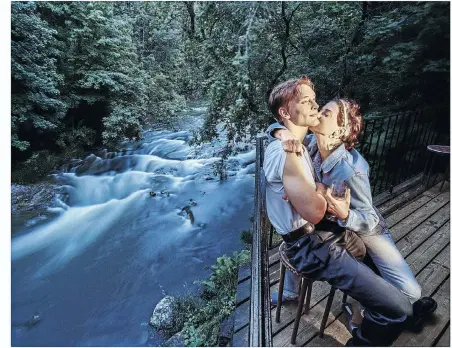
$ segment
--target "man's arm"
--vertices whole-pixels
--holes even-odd
[[[287,153],[282,179],[284,188],[292,205],[302,218],[316,225],[324,216],[327,206],[326,201],[321,194],[316,192],[316,188],[311,184],[303,169],[302,163],[295,153]]]

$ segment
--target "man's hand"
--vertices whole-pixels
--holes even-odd
[[[336,199],[332,196],[332,192],[331,188],[327,188],[326,191],[325,198],[328,204],[328,211],[338,217],[339,219],[344,220],[348,218],[349,213],[349,209],[351,197],[350,192],[350,188],[346,187],[345,199]]]
[[[284,151],[289,152],[298,153],[296,154],[301,155],[303,150],[302,145],[302,144],[299,138],[295,137],[289,130],[285,129],[279,129],[274,132],[274,136],[282,141],[282,143]]]

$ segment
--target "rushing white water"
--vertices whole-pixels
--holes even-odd
[[[205,108],[196,108],[185,120],[182,131],[147,131],[143,141],[124,144],[123,150],[117,153],[102,152],[90,155],[69,171],[56,175],[55,179],[67,191],[69,198],[66,203],[59,201],[49,210],[58,215],[44,224],[29,227],[24,221],[24,231],[12,238],[12,345],[17,346],[140,346],[160,344],[160,338],[151,334],[146,324],[156,304],[165,295],[183,295],[196,290],[193,281],[207,276],[210,272],[205,268],[214,263],[217,257],[243,247],[239,237],[241,231],[250,228],[254,185],[254,147],[242,143],[241,152],[226,159],[227,180],[221,181],[214,175],[214,168],[219,159],[218,152],[223,144],[221,140],[199,146],[189,146],[191,130],[201,124]],[[190,221],[183,209],[188,206],[194,214],[194,222]]]

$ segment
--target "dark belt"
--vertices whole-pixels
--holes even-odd
[[[315,227],[312,223],[308,223],[297,229],[286,234],[281,235],[282,239],[287,243],[290,243],[298,241],[304,235],[313,233],[315,229]]]

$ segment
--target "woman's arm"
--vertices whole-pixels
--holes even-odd
[[[275,122],[267,128],[266,133],[269,142],[273,141],[278,139],[282,141],[283,149],[287,152],[302,153],[302,145],[300,140],[296,137],[283,125],[277,122]]]
[[[353,231],[363,234],[368,234],[379,224],[379,218],[372,204],[372,197],[370,184],[368,176],[365,174],[358,173],[353,175],[350,179],[346,181],[351,193],[351,199],[349,215],[346,219],[340,220],[338,221],[339,225]]]

